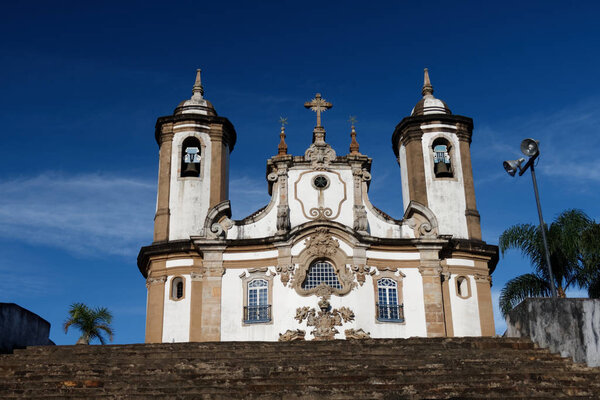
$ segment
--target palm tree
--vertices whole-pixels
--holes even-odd
[[[598,297],[600,293],[600,265],[599,261],[600,249],[598,232],[600,225],[596,223],[580,210],[573,209],[565,211],[559,215],[547,230],[547,236],[553,275],[559,297],[566,297],[566,290],[574,287],[587,289],[591,297]],[[501,291],[500,300],[500,308],[504,317],[515,306],[527,297],[549,297],[551,293],[549,274],[547,269],[541,232],[538,226],[527,224],[519,224],[509,228],[502,233],[499,240],[499,246],[503,255],[509,249],[520,249],[523,256],[529,259],[535,272],[519,276],[509,281]]]
[[[101,344],[105,344],[105,340],[103,332],[109,335],[111,343],[113,339],[113,330],[110,325],[112,320],[112,314],[104,307],[97,307],[93,309],[82,303],[74,303],[70,306],[69,315],[70,317],[65,321],[64,326],[65,333],[67,333],[68,329],[72,325],[79,329],[82,333],[81,337],[78,339],[77,344],[89,344],[91,340],[97,338]]]

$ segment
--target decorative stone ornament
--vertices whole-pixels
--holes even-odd
[[[317,296],[344,295],[350,292],[356,285],[353,272],[346,265],[350,261],[346,255],[340,250],[338,241],[332,237],[327,227],[317,227],[315,231],[306,241],[306,247],[298,257],[298,267],[291,282],[291,286],[302,296],[317,295]],[[309,289],[301,288],[309,269],[314,262],[320,260],[328,260],[332,266],[342,288],[334,288],[323,283],[313,288]]]
[[[284,333],[283,334],[279,334],[279,339],[277,340],[281,342],[294,341],[301,341],[305,340],[305,331],[303,330],[298,329],[296,330],[288,330]]]
[[[329,340],[333,340],[339,332],[335,327],[340,326],[344,323],[353,321],[355,316],[353,311],[346,307],[331,310],[330,302],[324,298],[319,301],[319,311],[305,306],[297,309],[295,319],[300,323],[307,319],[307,325],[316,327],[310,332],[314,337],[314,341]]]
[[[350,339],[355,339],[359,340],[364,339],[370,339],[370,332],[365,332],[362,328],[357,330],[355,329],[348,329],[344,331],[345,333],[345,337],[347,340]]]
[[[290,211],[288,205],[279,205],[277,211],[277,230],[282,233],[290,230],[290,217],[289,213]]]
[[[284,286],[286,286],[293,275],[294,273],[294,269],[295,269],[293,264],[289,264],[287,265],[277,265],[275,268],[276,271],[280,276],[281,281]]]

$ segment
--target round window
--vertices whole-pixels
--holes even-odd
[[[316,187],[318,189],[324,189],[328,187],[329,185],[329,180],[326,176],[322,175],[319,175],[314,178],[313,183],[314,187]]]

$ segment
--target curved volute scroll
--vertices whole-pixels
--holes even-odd
[[[413,200],[409,204],[404,215],[404,220],[407,225],[414,230],[415,237],[433,238],[438,236],[438,222],[433,212],[427,207]]]
[[[233,226],[233,222],[231,219],[231,207],[229,199],[217,204],[212,208],[209,211],[205,220],[203,232],[204,237],[216,239],[225,239],[227,235],[227,231]]]

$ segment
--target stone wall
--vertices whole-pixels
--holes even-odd
[[[30,311],[19,306],[13,303],[0,303],[0,353],[11,353],[14,348],[36,345],[53,345],[54,343],[49,339],[50,323]]]
[[[564,357],[571,357],[575,362],[586,363],[590,366],[600,366],[600,299],[568,299],[528,298],[512,310],[507,317],[507,337],[529,337],[539,346],[559,353]]]

